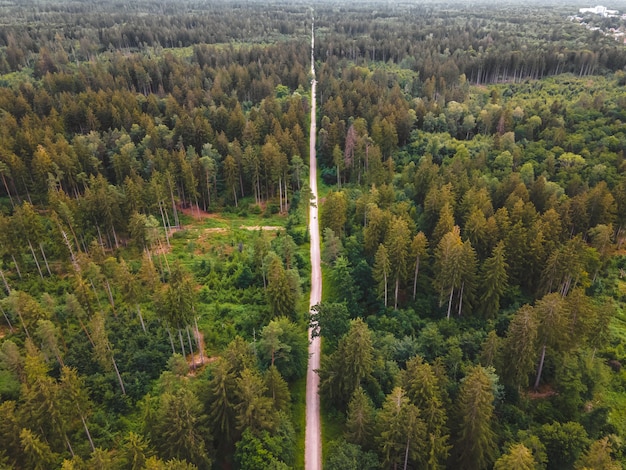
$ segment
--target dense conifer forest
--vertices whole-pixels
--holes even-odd
[[[211,2],[6,0],[0,8],[0,469],[304,469],[304,399],[309,324],[322,339],[320,386],[324,469],[353,469],[622,469],[626,463],[626,198],[626,19],[588,14],[575,18],[583,4],[399,3]],[[308,234],[311,22],[314,15],[317,93],[317,149],[324,286],[323,301],[308,314],[311,271]]]

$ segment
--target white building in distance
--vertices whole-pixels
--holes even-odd
[[[616,15],[619,13],[617,10],[610,10],[603,6],[599,5],[591,8],[580,8],[579,13],[583,14],[587,13],[596,14],[604,17]]]

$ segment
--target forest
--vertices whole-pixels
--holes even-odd
[[[626,467],[626,157],[626,45],[614,35],[626,32],[626,19],[586,16],[587,27],[571,19],[584,4],[316,2],[211,2],[7,0],[0,7],[0,469],[126,470],[303,469],[308,327],[323,340],[320,377],[324,469],[615,470]],[[309,316],[309,137],[311,102],[310,46],[314,18],[317,93],[317,151],[322,241],[323,299]]]

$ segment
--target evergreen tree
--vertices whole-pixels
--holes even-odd
[[[381,453],[384,459],[383,464],[387,467],[397,468],[400,464],[406,470],[408,463],[423,468],[427,460],[427,456],[425,447],[426,433],[425,425],[420,416],[420,410],[410,402],[400,387],[396,387],[386,399],[381,410],[377,416],[378,442]]]
[[[412,241],[410,250],[411,252],[412,259],[414,259],[414,269],[413,292],[413,301],[416,297],[417,285],[417,279],[420,267],[420,264],[424,262],[428,255],[428,240],[423,232],[418,232],[415,236]]]
[[[283,316],[289,318],[293,318],[295,314],[296,297],[280,258],[274,257],[271,261],[268,270],[268,279],[267,296],[274,316]]]
[[[504,244],[502,240],[493,250],[491,257],[486,260],[482,266],[481,273],[481,281],[482,287],[479,302],[480,307],[484,316],[488,318],[493,318],[497,315],[500,305],[500,299],[504,292],[508,284],[508,277],[507,272],[508,266],[505,259]]]
[[[374,351],[371,333],[364,321],[359,318],[352,321],[348,332],[345,337],[340,340],[336,351],[329,356],[323,356],[320,371],[320,393],[327,398],[339,408],[345,407],[355,391],[361,384],[364,379],[370,378],[374,364]]]
[[[534,308],[528,305],[524,305],[515,314],[509,325],[503,347],[503,363],[506,367],[503,366],[502,376],[507,384],[517,387],[526,387],[528,384],[528,377],[534,368],[536,363],[537,351],[538,319]]]
[[[459,468],[471,470],[480,470],[489,468],[494,461],[496,449],[495,434],[493,429],[494,409],[494,397],[493,386],[489,376],[484,368],[480,366],[474,366],[468,372],[461,384],[457,405],[458,420],[456,438],[454,444],[454,452]]]
[[[537,465],[531,451],[522,444],[516,444],[510,448],[508,452],[498,459],[495,463],[494,470],[536,470]]]
[[[348,405],[346,424],[346,440],[351,443],[358,445],[363,449],[370,449],[373,437],[375,414],[375,410],[371,401],[363,389],[359,386],[355,391]]]
[[[382,292],[382,296],[384,299],[384,304],[386,308],[388,304],[388,282],[391,271],[391,264],[387,250],[383,244],[380,244],[375,256],[375,262],[373,272],[374,279],[378,282],[378,287],[379,293]]]
[[[571,334],[571,330],[568,326],[569,314],[566,303],[561,295],[557,293],[552,293],[545,296],[536,304],[535,308],[538,320],[538,343],[541,348],[540,357],[534,387],[537,390],[541,379],[546,352],[548,347],[557,352],[567,344]]]
[[[407,362],[405,371],[401,372],[400,379],[402,386],[411,402],[420,409],[420,415],[425,424],[426,438],[426,453],[428,457],[424,467],[430,470],[436,470],[444,468],[450,450],[448,430],[446,426],[447,418],[444,403],[444,397],[439,380],[428,363],[424,362],[420,356],[415,356]]]
[[[398,309],[398,300],[400,283],[404,281],[407,274],[409,249],[410,245],[410,234],[406,219],[399,217],[395,217],[391,223],[386,236],[385,244],[389,258],[390,272],[395,284],[394,297],[394,309]]]

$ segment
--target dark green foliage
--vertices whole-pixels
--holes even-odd
[[[587,433],[581,425],[575,422],[555,422],[551,424],[545,424],[538,429],[538,437],[545,446],[546,450],[549,469],[570,468],[582,453],[589,443]]]
[[[305,374],[308,355],[307,342],[306,336],[297,325],[286,318],[282,317],[272,321],[261,330],[260,338],[256,345],[261,363],[265,365],[275,365],[277,369],[286,380],[290,381],[303,376]]]
[[[353,394],[365,379],[369,378],[372,372],[374,364],[374,351],[370,332],[366,324],[359,318],[351,322],[349,331],[339,342],[337,349],[329,356],[323,356],[320,371],[320,394],[331,401],[336,407],[345,408]]]
[[[322,336],[324,339],[324,346],[328,352],[335,349],[339,341],[348,331],[350,325],[349,321],[350,317],[345,303],[323,303],[313,306],[313,313],[311,317],[311,324],[315,327],[311,336]]]
[[[332,470],[372,470],[380,468],[380,463],[375,453],[371,452],[365,452],[357,445],[340,440],[338,441],[333,441],[329,444],[324,463],[324,468]]]
[[[496,449],[496,445],[493,420],[494,414],[494,400],[493,385],[485,369],[480,366],[476,366],[468,371],[468,375],[463,379],[459,393],[457,409],[458,417],[456,435],[453,451],[459,466],[470,469],[486,469],[493,463]]]

